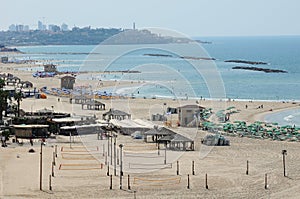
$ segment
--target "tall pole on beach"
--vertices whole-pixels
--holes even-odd
[[[120,189],[122,189],[122,179],[123,173],[122,168],[123,164],[122,153],[122,149],[123,145],[121,144],[119,145],[120,149]]]
[[[114,136],[114,176],[116,176],[116,136]]]
[[[283,169],[284,177],[286,177],[286,168],[285,161],[285,157],[287,154],[287,150],[282,150],[283,160]]]
[[[40,190],[42,190],[42,158],[43,150],[42,152],[43,141],[41,142],[40,155]]]
[[[110,142],[110,144],[111,156],[110,155],[111,159],[110,162],[112,166],[113,159],[112,161],[112,153],[113,155],[112,150],[113,152],[112,147],[112,143],[113,145],[112,141],[113,137],[112,136],[112,131],[111,129],[111,134],[110,139],[111,137]]]
[[[165,144],[165,150],[164,163],[166,166],[167,158],[167,144]]]

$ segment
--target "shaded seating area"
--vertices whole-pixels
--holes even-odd
[[[75,102],[75,104],[81,104],[91,101],[91,98],[89,98],[83,95],[76,95],[78,96],[74,96],[74,98],[73,98]],[[72,103],[72,98],[70,98],[70,103]]]
[[[193,151],[194,149],[194,141],[186,137],[179,134],[174,134],[176,135],[171,135],[170,138],[169,144],[166,145],[168,149],[174,150],[185,151]]]
[[[122,120],[127,119],[131,119],[131,115],[125,112],[118,110],[112,109],[112,107],[109,111],[103,114],[103,119],[107,121],[110,121],[111,119]]]
[[[107,133],[106,132],[102,127],[105,127],[105,125],[99,124],[89,124],[85,125],[80,125],[68,126],[64,126],[60,127],[60,135],[67,135],[65,136],[72,135],[84,135],[93,134],[97,134],[98,139],[102,139],[101,140],[107,137]]]
[[[111,121],[110,119],[110,124],[112,124],[114,128],[114,131],[120,133],[124,135],[131,135],[137,132],[142,135],[140,137],[144,134],[144,132],[148,131],[153,128],[154,125],[151,123],[143,121],[138,119],[134,120],[129,119],[121,120],[112,119]],[[134,135],[133,137],[135,137]]]
[[[156,125],[154,128],[144,133],[144,141],[147,142],[154,142],[158,143],[158,140],[163,137],[165,136],[169,136],[177,134],[176,133],[164,127],[158,128]],[[149,137],[151,138],[149,141]]]
[[[105,110],[105,104],[99,101],[93,100],[92,101],[88,101],[84,103],[82,103],[82,109],[87,108],[85,109],[92,110]]]
[[[48,129],[49,125],[41,125],[33,124],[27,125],[21,124],[23,125],[13,125],[12,127],[15,132],[15,136],[17,140],[19,138],[26,139],[30,139],[45,138],[49,137],[50,133],[49,134]]]
[[[20,87],[25,88],[32,88],[33,87],[33,83],[32,83],[29,81],[21,81],[19,84]]]

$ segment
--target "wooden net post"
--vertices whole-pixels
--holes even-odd
[[[194,161],[192,161],[192,175],[195,175],[195,172]]]
[[[205,179],[205,186],[207,190],[208,188],[208,177],[206,172]]]
[[[267,178],[267,174],[265,174],[265,189],[268,189]]]
[[[112,185],[113,187],[112,183],[113,183],[112,179],[112,175],[110,175],[110,190],[112,190]]]
[[[128,190],[132,189],[131,188],[130,183],[130,175],[128,173]]]
[[[51,175],[49,175],[49,190],[52,191],[52,184],[51,179]]]

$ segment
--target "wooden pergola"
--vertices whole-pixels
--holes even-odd
[[[83,95],[76,95],[78,96],[74,96],[74,98],[72,98],[75,100],[75,104],[81,104],[91,101],[91,98],[89,98]],[[72,99],[70,99],[70,103],[71,101]]]
[[[82,103],[82,109],[84,109],[85,105],[88,110],[105,110],[105,104],[101,102],[94,100],[92,101],[88,101],[84,103]]]
[[[149,142],[148,139],[149,136],[153,137],[152,138],[152,142],[158,143],[158,140],[163,137],[166,136],[168,136],[176,134],[175,132],[171,131],[171,130],[164,127],[159,128],[157,127],[154,128],[144,133],[144,140],[145,142]]]
[[[103,119],[108,121],[112,119],[122,120],[127,119],[131,119],[131,115],[125,112],[118,110],[110,109],[109,111],[103,114]]]
[[[188,151],[194,151],[194,141],[186,137],[179,134],[175,134],[173,138],[170,142],[169,145],[169,149],[173,150]]]

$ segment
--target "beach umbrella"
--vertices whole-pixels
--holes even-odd
[[[231,106],[226,109],[226,110],[230,110],[236,108],[233,106]]]

